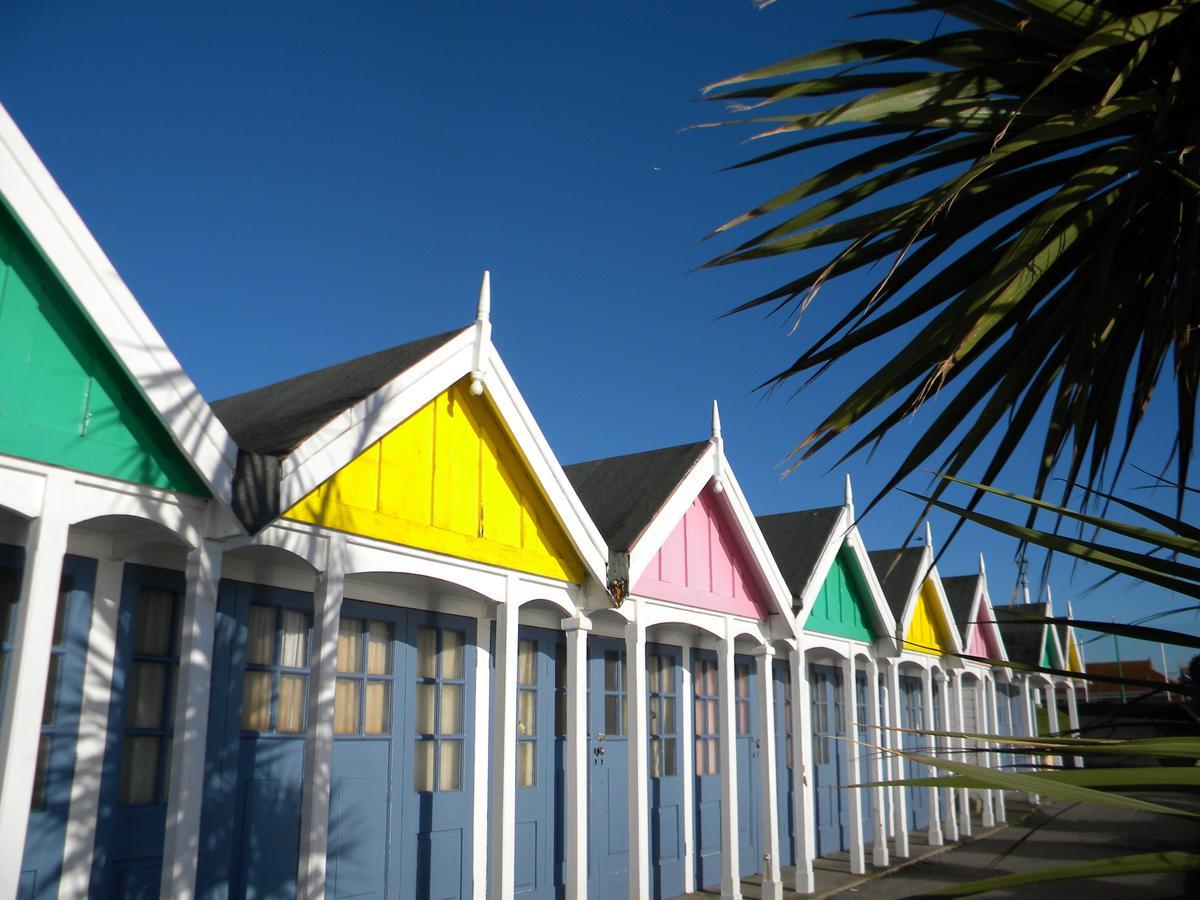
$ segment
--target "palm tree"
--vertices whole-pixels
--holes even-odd
[[[845,43],[723,80],[705,89],[706,98],[730,104],[728,123],[748,123],[776,147],[739,165],[802,166],[810,150],[844,143],[849,156],[716,229],[746,232],[761,219],[766,228],[706,264],[717,266],[814,250],[823,255],[821,263],[738,307],[800,315],[825,283],[878,263],[881,276],[864,295],[840,296],[837,323],[766,384],[812,375],[917,322],[919,332],[841,401],[792,452],[798,463],[867,418],[846,456],[874,443],[938,391],[944,400],[880,495],[928,461],[954,475],[973,457],[987,460],[979,481],[992,483],[1042,409],[1049,409],[1032,496],[1042,497],[1052,470],[1066,473],[1064,501],[1076,487],[1099,487],[1119,472],[1164,367],[1169,366],[1176,393],[1176,428],[1171,437],[1181,504],[1193,442],[1200,350],[1200,63],[1200,0],[902,0],[895,10],[910,30],[933,34],[911,39],[891,36]],[[900,199],[880,208],[884,192]]]

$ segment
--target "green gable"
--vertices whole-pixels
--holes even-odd
[[[1048,633],[1045,637],[1045,643],[1043,655],[1040,665],[1044,668],[1058,668],[1053,661],[1052,650],[1052,638]]]
[[[873,641],[875,637],[871,624],[871,602],[857,562],[852,553],[843,547],[826,577],[805,625],[806,630],[867,642]]]
[[[0,453],[171,490],[207,496],[207,489],[173,443],[168,433],[100,335],[17,224],[8,209],[0,205]]]

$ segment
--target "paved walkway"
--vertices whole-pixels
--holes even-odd
[[[846,856],[818,859],[814,867],[818,897],[866,898],[884,900],[914,896],[927,891],[975,879],[1157,850],[1200,849],[1200,821],[1089,805],[1047,802],[1021,820],[1021,804],[1009,804],[1010,825],[975,834],[974,838],[942,848],[929,848],[919,838],[911,844],[912,856],[885,870],[876,869],[863,876],[850,876]],[[1200,897],[1200,882],[1185,884],[1183,876],[1145,875],[1030,886],[1017,891],[985,895],[991,897],[1042,898],[1057,900],[1072,892],[1084,891],[1088,899],[1149,900],[1172,897]],[[1200,798],[1140,796],[1164,801],[1200,812]],[[760,890],[754,879],[742,883],[745,898],[759,898]],[[691,894],[688,898],[710,898],[720,893],[708,891]],[[793,883],[788,869],[785,884]],[[793,898],[802,896],[789,892],[784,896]]]

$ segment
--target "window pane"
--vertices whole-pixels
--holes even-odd
[[[431,740],[415,741],[414,752],[414,790],[420,792],[428,792],[434,790],[434,758],[435,742]]]
[[[536,684],[536,669],[537,647],[536,642],[528,640],[520,640],[518,649],[517,684],[527,686]]]
[[[620,712],[618,704],[618,697],[609,695],[605,697],[605,730],[608,735],[620,735]]]
[[[439,735],[463,734],[463,710],[462,706],[463,686],[447,684],[441,686],[441,705]]]
[[[47,780],[48,758],[52,736],[48,735],[41,735],[39,741],[35,772],[35,778],[31,803],[31,810],[42,810],[45,806],[45,791]]]
[[[705,742],[708,744],[708,774],[719,774],[719,769],[718,746],[719,742],[716,740],[709,740]]]
[[[567,664],[567,652],[565,643],[559,643],[555,645],[555,688],[561,690],[565,690],[566,686]]]
[[[661,764],[661,741],[656,738],[651,738],[648,746],[649,754],[649,776],[656,779],[662,777]]]
[[[131,674],[127,718],[128,728],[159,728],[163,726],[163,714],[168,668],[166,663],[144,662],[133,662]]]
[[[785,741],[785,749],[786,765],[789,769],[793,768],[793,741],[792,736],[788,734]]]
[[[417,673],[420,678],[437,678],[436,661],[437,630],[432,628],[419,628],[417,634]]]
[[[308,617],[304,613],[292,610],[283,610],[283,628],[280,665],[295,668],[301,668],[307,666],[307,645]]]
[[[306,677],[295,675],[279,675],[279,697],[276,721],[276,731],[283,733],[298,733],[304,731],[304,713]]]
[[[258,605],[250,605],[247,629],[246,660],[247,664],[268,665],[274,663],[274,644],[276,611],[274,607]]]
[[[672,738],[667,738],[662,741],[663,749],[663,773],[664,777],[672,777],[676,775],[676,739]]]
[[[673,694],[675,691],[675,660],[671,657],[665,656],[661,658],[662,666],[660,677],[661,691],[666,694]]]
[[[153,736],[125,736],[123,748],[122,768],[119,792],[119,802],[123,805],[151,805],[157,803],[156,788],[159,758],[160,738]]]
[[[361,671],[360,647],[361,643],[362,621],[358,619],[352,619],[342,618],[339,623],[339,630],[337,646],[337,671],[349,673]]]
[[[677,732],[676,719],[676,711],[675,700],[669,696],[662,699],[661,714],[661,733],[666,734],[673,734]]]
[[[695,768],[698,775],[707,774],[705,767],[705,745],[706,741],[699,737],[695,738]]]
[[[611,692],[615,692],[619,690],[619,672],[620,656],[618,651],[605,651],[604,658],[604,682],[605,690]]]
[[[59,592],[53,629],[52,644],[56,647],[61,647],[64,643],[64,627],[68,593],[66,586],[66,578],[64,578],[62,587]]]
[[[366,734],[387,734],[390,730],[390,683],[380,681],[368,681],[366,686],[364,730]]]
[[[336,682],[335,699],[334,732],[341,734],[357,734],[359,729],[359,696],[360,684],[357,679],[338,678]]]
[[[659,668],[661,661],[661,657],[656,654],[651,654],[648,659],[647,672],[647,678],[648,690],[653,693],[659,692]]]
[[[12,569],[0,569],[0,643],[8,642],[13,610],[18,599],[20,583],[20,574]]]
[[[458,790],[461,785],[461,742],[456,740],[439,741],[439,767],[438,790],[443,791]]]
[[[442,634],[441,669],[441,677],[445,679],[461,679],[463,675],[463,659],[464,637],[460,631],[444,630]]]
[[[392,669],[391,660],[391,652],[393,640],[393,629],[391,623],[373,621],[368,623],[367,673],[375,675],[391,674]]]
[[[716,695],[718,690],[717,683],[717,671],[715,662],[710,660],[706,662],[706,689],[705,693],[711,696]]]
[[[535,769],[536,753],[535,741],[518,741],[518,756],[517,761],[518,779],[517,783],[519,787],[533,787],[536,783],[536,773]]]
[[[749,698],[749,667],[742,665],[737,665],[735,668],[735,675],[736,695],[740,698]]]
[[[166,591],[144,588],[139,593],[135,618],[133,649],[135,653],[166,656],[171,654],[172,646],[171,635],[174,601],[174,594]]]
[[[419,734],[431,735],[435,733],[435,711],[436,685],[430,684],[417,684],[416,688],[415,731]]]
[[[649,721],[649,733],[652,735],[659,735],[661,727],[660,722],[659,697],[651,697],[649,701],[649,711],[648,715]]]
[[[536,734],[536,703],[537,695],[536,691],[522,690],[518,692],[518,710],[517,733],[523,736],[531,736]]]
[[[739,701],[737,704],[737,733],[740,735],[746,735],[750,734],[750,707],[748,702],[743,702]]]
[[[560,737],[565,736],[566,722],[566,696],[565,692],[556,692],[555,701],[555,735]]]
[[[44,696],[42,724],[48,725],[53,723],[55,712],[55,704],[61,655],[55,654],[50,657]]]
[[[241,730],[265,732],[270,730],[270,707],[272,683],[272,675],[266,672],[246,671],[243,677],[242,715]]]

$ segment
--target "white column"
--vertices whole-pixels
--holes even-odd
[[[679,694],[680,724],[681,794],[681,809],[683,840],[684,894],[695,891],[694,853],[695,817],[694,780],[694,726],[693,711],[694,703],[692,665],[692,645],[687,639],[681,642],[681,661]]]
[[[943,842],[940,811],[937,787],[928,787],[929,807],[928,844],[932,846],[941,846]],[[923,719],[927,730],[935,729],[932,687],[932,674],[930,668],[924,667],[922,671],[922,695],[924,711]],[[925,756],[936,756],[937,739],[927,735],[922,741]],[[930,766],[929,773],[931,777],[936,776],[937,770]]]
[[[952,694],[955,709],[956,729],[961,733],[966,733],[963,691],[963,674],[961,670],[952,670],[951,675]],[[970,789],[963,788],[956,791],[959,801],[959,831],[961,836],[966,837],[972,835],[972,826],[970,814]],[[958,749],[957,757],[961,762],[968,762],[967,738],[960,737],[952,740]],[[977,701],[975,707],[976,728],[978,728],[981,714]]]
[[[629,730],[627,759],[628,775],[627,784],[630,900],[650,897],[650,834],[649,830],[648,737],[646,650],[646,628],[636,620],[625,625],[626,661],[628,674],[628,726]]]
[[[906,787],[899,785],[895,785],[891,788],[894,837],[895,842],[894,851],[897,858],[906,858],[910,856],[907,816]],[[890,723],[893,729],[901,728],[903,721],[901,711],[900,668],[898,658],[890,663],[888,673],[890,701],[889,709]],[[894,751],[889,756],[892,780],[901,780],[905,773],[905,759]],[[903,736],[899,730],[891,730],[889,740],[891,748],[897,752],[903,745]]]
[[[760,829],[762,841],[763,860],[761,896],[766,900],[782,900],[783,888],[779,860],[779,820],[774,717],[775,711],[772,667],[775,654],[774,646],[764,645],[755,651],[759,713],[759,736]]]
[[[849,812],[848,835],[851,874],[865,874],[866,869],[863,839],[861,790],[856,787],[860,782],[859,754],[861,750],[857,744],[857,697],[856,670],[853,648],[847,647],[847,655],[842,664],[842,705],[846,739],[848,768],[846,792]]]
[[[989,697],[988,701],[993,731],[998,733],[998,701],[997,696],[998,688],[994,678],[988,678],[988,689]],[[995,820],[999,823],[1006,823],[1006,792],[1002,790],[996,790],[993,795]],[[992,756],[992,764],[999,767],[1002,760],[1008,758],[996,751]],[[1008,707],[1008,719],[1012,731],[1011,714],[1011,707],[1006,693],[1004,702]]]
[[[19,880],[34,781],[51,647],[69,525],[71,482],[65,472],[56,472],[46,477],[41,516],[30,521],[27,531],[24,567],[12,631],[13,648],[9,659],[0,732],[0,833],[0,900],[16,897]]]
[[[489,896],[495,898],[512,896],[515,875],[516,719],[519,605],[515,593],[515,576],[510,576],[505,602],[497,608],[496,631],[496,652],[492,761],[489,777],[492,785],[492,842],[489,878]]]
[[[1066,685],[1068,700],[1068,723],[1072,733],[1072,737],[1079,737],[1079,718],[1076,688],[1074,682],[1068,681]],[[1083,768],[1083,761],[1082,757],[1077,755],[1073,757],[1074,765],[1077,768]]]
[[[171,746],[163,861],[160,890],[163,897],[188,898],[194,897],[198,860],[210,689],[218,591],[222,559],[222,547],[214,541],[205,540],[188,554],[179,665],[175,695],[173,732]]]
[[[987,677],[978,677],[975,686],[975,700],[980,733],[988,735],[996,735],[998,730],[992,707],[989,701],[989,687],[991,679]],[[982,803],[981,819],[983,827],[988,828],[995,826],[995,790],[988,789],[980,792]],[[994,768],[995,760],[994,745],[989,742],[981,744],[981,752],[976,753],[974,761],[990,769]]]
[[[867,695],[867,722],[868,742],[874,746],[861,748],[861,752],[869,753],[871,780],[877,783],[885,780],[883,768],[883,732],[879,725],[880,695],[878,665],[875,659],[871,657],[867,669],[868,690]],[[870,789],[870,799],[874,829],[872,855],[872,864],[880,867],[889,865],[889,851],[887,843],[885,789],[881,786]]]
[[[313,624],[311,671],[307,707],[307,722],[304,748],[297,886],[297,900],[320,900],[326,895],[326,868],[331,790],[338,638],[345,579],[345,537],[334,533],[328,537],[325,568],[317,574],[313,594]]]
[[[891,745],[892,737],[887,729],[891,724],[891,693],[888,686],[886,671],[886,660],[882,665],[877,661],[879,668],[879,689],[880,703],[878,712],[880,728],[878,736],[879,753],[882,777],[890,780],[892,769],[891,754],[886,751]],[[892,811],[891,794],[890,789],[883,787],[883,808],[885,812],[885,836],[890,842],[895,836],[895,818]]]
[[[939,695],[941,699],[940,720],[934,727],[943,732],[948,732],[952,729],[951,718],[951,708],[953,700],[949,677],[944,671],[938,670]],[[959,839],[958,821],[956,803],[957,790],[943,787],[946,795],[946,818],[943,824],[944,837],[953,842]],[[944,759],[954,756],[953,749],[956,739],[945,737],[934,740],[933,746],[940,748],[934,755]],[[951,774],[948,770],[941,769],[938,774],[946,777]]]
[[[812,738],[810,720],[810,688],[803,650],[796,645],[789,649],[789,671],[792,689],[792,726],[794,758],[793,763],[794,792],[793,797],[793,813],[795,824],[795,890],[803,895],[815,893],[813,862],[815,854],[814,813],[812,789],[810,781],[810,762],[812,758]]]
[[[733,638],[718,640],[719,712],[719,756],[720,762],[722,871],[721,896],[727,900],[741,900],[738,828],[738,802],[735,661],[735,647]]]
[[[473,763],[476,773],[492,772],[490,763],[492,683],[491,630],[496,608],[490,605],[476,618],[474,709],[474,722],[472,738]],[[472,900],[486,900],[489,865],[489,829],[486,825],[489,792],[492,786],[489,778],[476,776],[473,780],[474,826],[472,830]]]
[[[1053,680],[1048,680],[1043,687],[1043,701],[1045,706],[1047,722],[1047,735],[1057,737],[1059,730],[1058,710],[1055,686]],[[1047,766],[1061,766],[1063,761],[1059,755],[1047,757]]]
[[[1025,736],[1032,739],[1037,736],[1035,708],[1031,687],[1028,676],[1022,678],[1021,690],[1022,694],[1022,704],[1024,721],[1023,728]],[[1040,795],[1031,793],[1026,795],[1029,801],[1034,804],[1040,804]],[[1031,763],[1034,758],[1029,756]],[[1032,769],[1027,769],[1023,771],[1032,771]]]
[[[65,835],[62,872],[57,895],[62,900],[86,896],[90,884],[108,720],[124,564],[121,560],[103,559],[98,560],[84,672],[75,765]]]
[[[587,636],[592,627],[589,619],[581,614],[561,622],[566,636],[567,650],[565,767],[566,795],[565,823],[566,831],[565,861],[566,897],[570,900],[587,900],[588,861],[587,802],[588,795]]]

